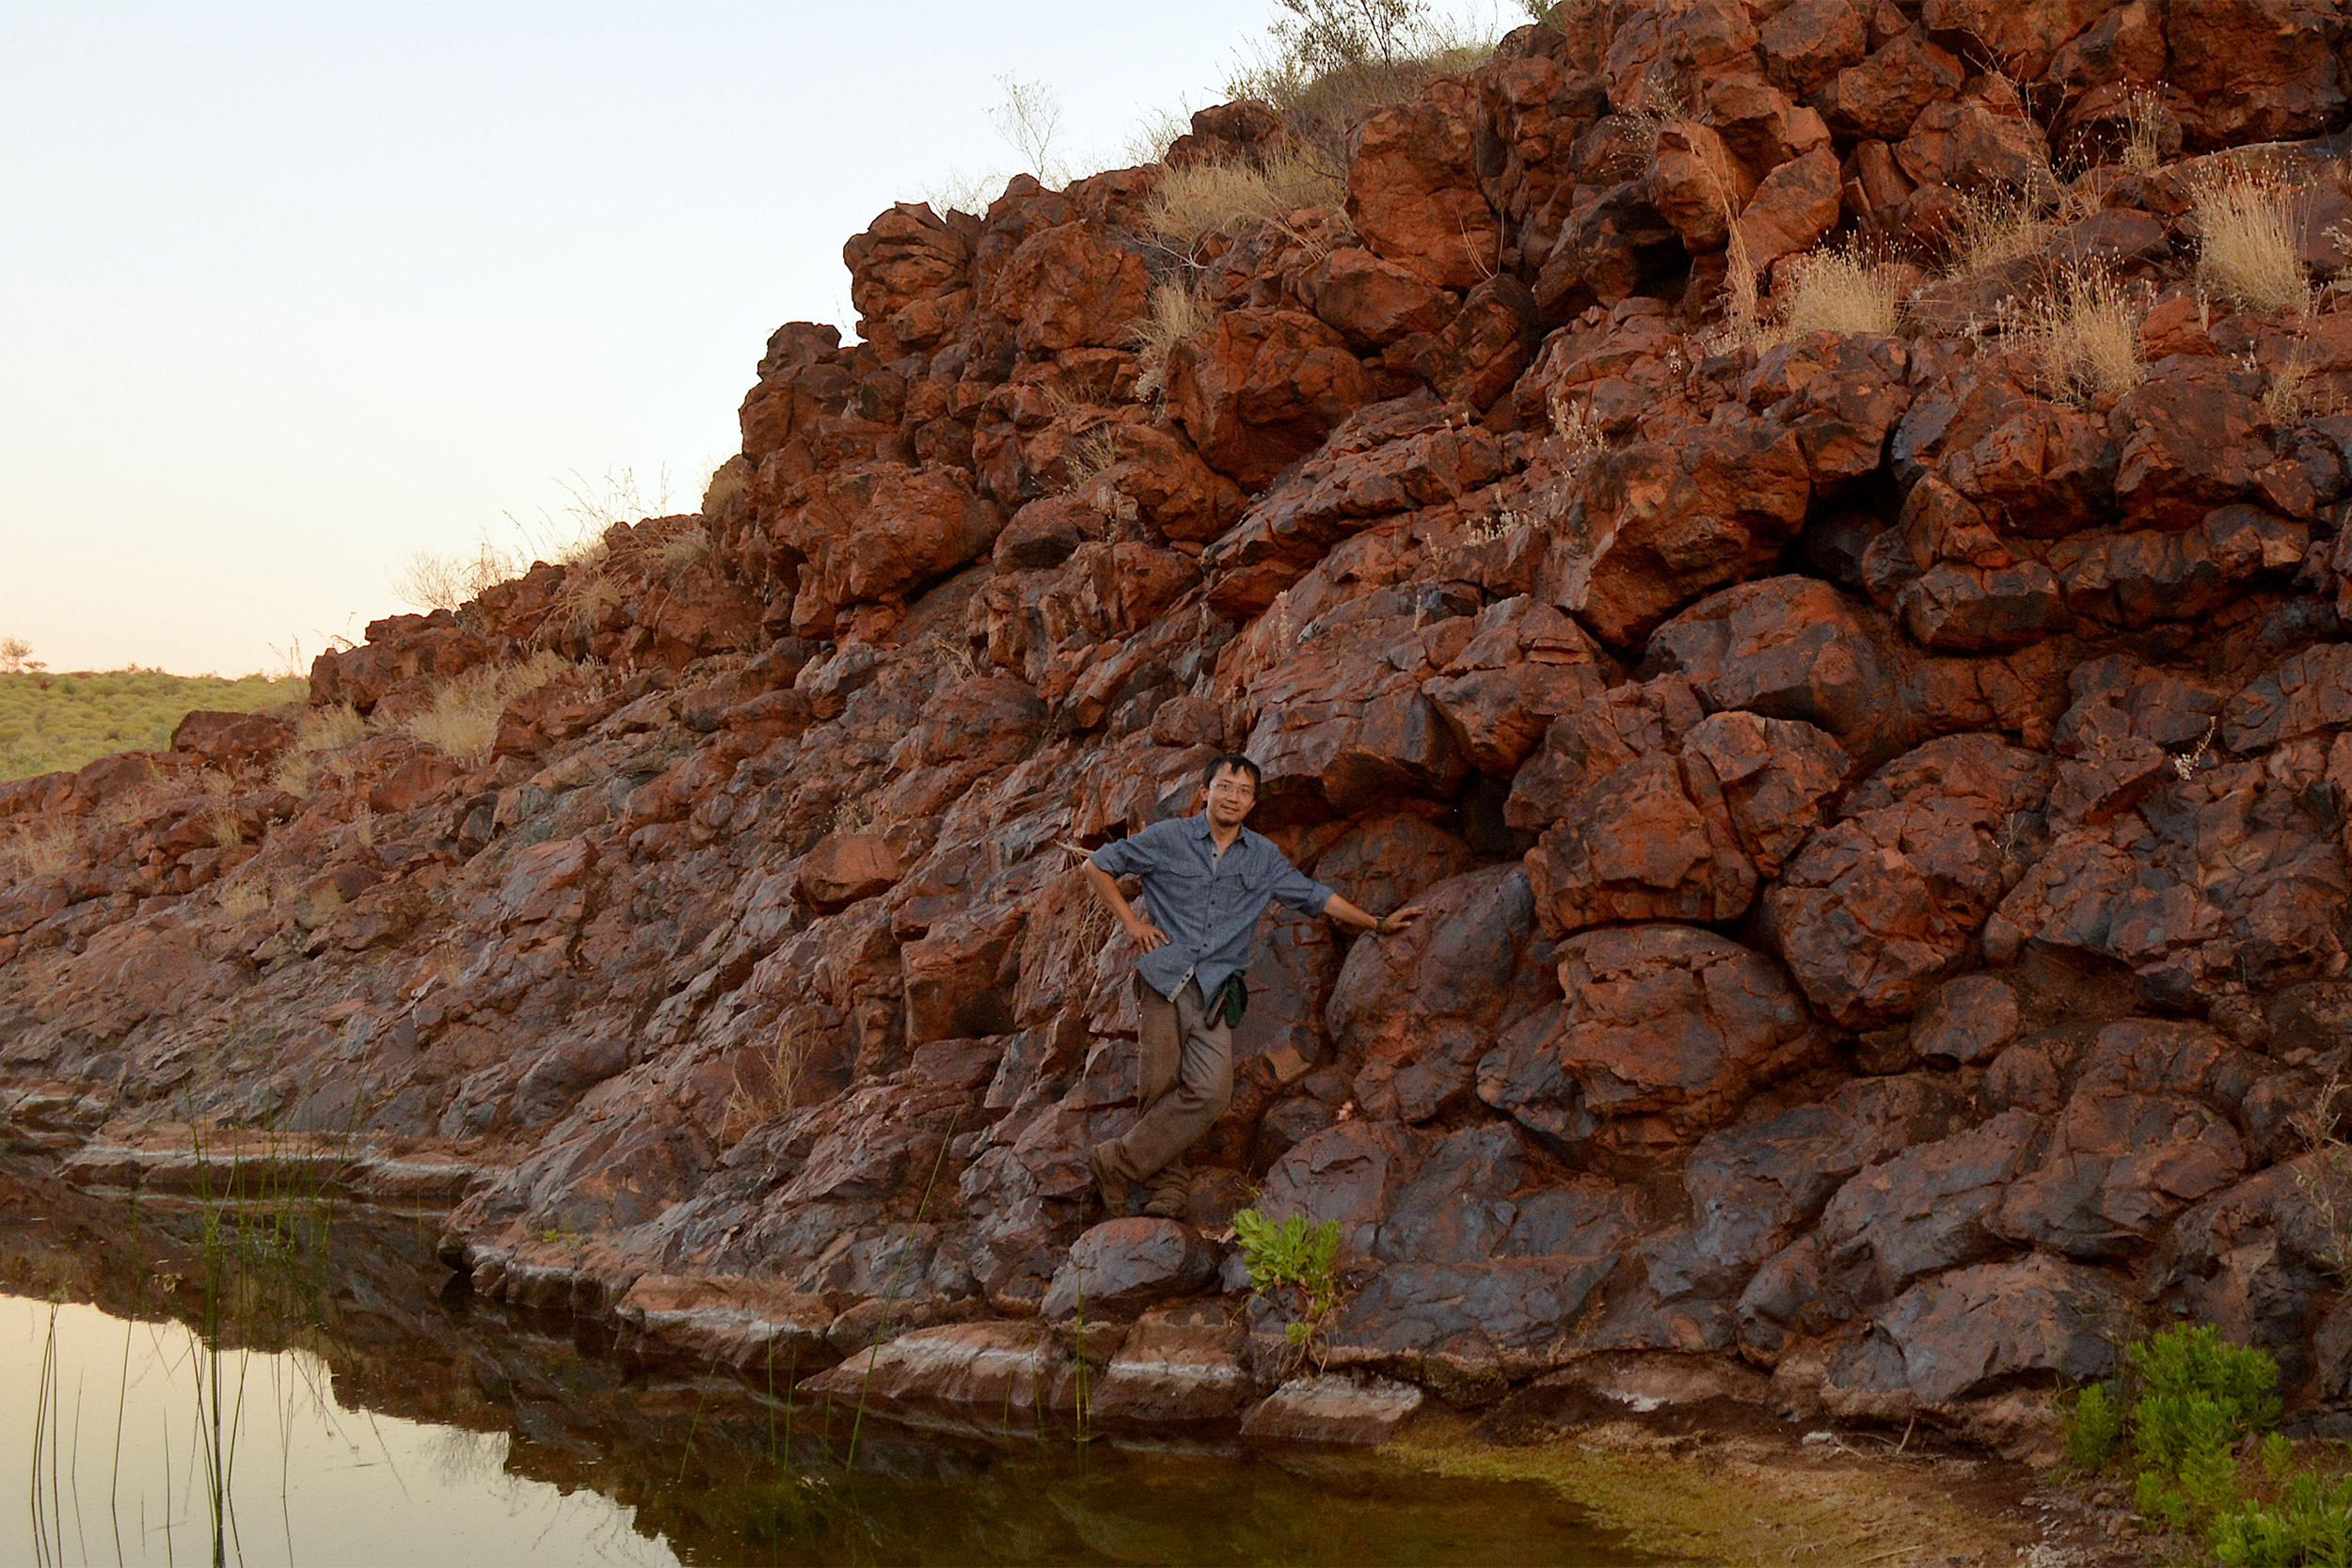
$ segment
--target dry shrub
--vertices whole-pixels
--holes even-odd
[[[729,1142],[801,1105],[804,1076],[803,1049],[800,1040],[786,1036],[780,1027],[777,1037],[767,1050],[754,1053],[748,1073],[741,1058],[738,1059],[725,1109],[725,1122],[733,1136]]]
[[[2122,395],[2145,377],[2146,370],[2140,344],[2140,324],[2146,309],[2106,268],[2088,265],[2058,270],[2039,301],[2012,327],[2020,342],[2035,357],[2044,388],[2052,396],[2086,405]]]
[[[49,877],[61,873],[73,862],[77,846],[77,837],[71,828],[54,827],[39,829],[20,826],[14,829],[6,846],[8,854],[16,863],[20,875],[27,877]]]
[[[1971,275],[2040,252],[2049,232],[2042,201],[2031,190],[2002,188],[1963,197],[1953,239],[1950,270],[1956,275]]]
[[[2323,398],[2313,385],[2309,361],[2298,355],[2274,372],[2261,400],[2265,413],[2274,424],[2286,427],[2334,411],[2334,399]]]
[[[1071,441],[1064,462],[1065,476],[1061,493],[1074,491],[1095,476],[1115,465],[1120,460],[1117,443],[1118,423],[1106,421]]]
[[[316,774],[316,760],[310,753],[289,748],[281,756],[272,771],[270,781],[273,787],[286,794],[303,798],[310,792]]]
[[[214,895],[215,903],[232,920],[243,920],[271,907],[273,896],[267,885],[258,879],[233,878],[218,883]]]
[[[871,825],[871,815],[866,796],[861,795],[843,799],[836,802],[829,816],[829,831],[835,834],[853,834],[865,832]]]
[[[299,796],[309,794],[313,782],[318,753],[341,751],[367,737],[368,724],[350,703],[343,703],[307,709],[298,719],[294,741],[286,750],[272,774],[272,784],[285,793]]]
[[[487,761],[504,710],[513,700],[541,686],[570,666],[559,656],[544,651],[518,664],[479,666],[454,677],[436,689],[430,707],[407,719],[403,727],[416,739],[472,767]]]
[[[712,556],[714,546],[707,529],[697,525],[689,525],[665,531],[649,551],[652,565],[660,576],[669,577],[706,563]]]
[[[636,578],[650,582],[665,581],[711,560],[716,546],[707,523],[700,519],[646,519],[626,532],[615,544],[601,535],[567,564],[540,635],[556,642],[585,637],[596,629],[608,610],[623,600],[622,578]]]
[[[1898,328],[1901,312],[1901,278],[1893,269],[1848,250],[1831,250],[1807,258],[1794,273],[1792,285],[1780,315],[1780,332],[1788,338],[1823,331],[1844,334],[1890,334]]]
[[[1275,159],[1262,166],[1247,163],[1206,163],[1167,171],[1145,214],[1153,235],[1166,244],[1187,252],[1211,233],[1235,237],[1255,223],[1278,219],[1302,207],[1338,205],[1345,197],[1344,182],[1303,156]]]
[[[413,553],[392,582],[396,597],[421,610],[458,610],[491,586],[521,575],[527,564],[515,555],[498,550],[485,541],[479,544],[471,556],[457,554],[445,555],[421,549]]]
[[[609,550],[599,542],[595,552],[566,564],[565,572],[555,592],[549,612],[542,626],[541,635],[561,641],[586,636],[597,627],[607,611],[620,602],[622,591],[612,576]]]
[[[1589,403],[1571,404],[1565,388],[1555,388],[1548,400],[1549,421],[1555,437],[1560,441],[1565,457],[1572,460],[1581,459],[1600,451],[1605,445],[1605,434],[1598,420],[1592,413]]]
[[[752,480],[752,464],[739,454],[717,466],[706,484],[700,509],[704,517],[716,520],[723,517],[729,506],[749,491]]]
[[[2124,135],[2121,160],[2127,170],[2137,174],[2153,173],[2162,163],[2163,111],[2160,95],[2149,89],[2139,88],[2132,90],[2124,100]]]
[[[1168,357],[1178,341],[1206,327],[1215,313],[1185,285],[1172,282],[1160,284],[1152,293],[1149,313],[1138,321],[1130,334],[1138,351],[1139,370],[1136,388],[1139,396],[1152,397],[1164,392]]]
[[[1385,105],[1409,101],[1434,77],[1470,71],[1492,55],[1495,39],[1449,20],[1432,16],[1422,0],[1279,0],[1291,16],[1272,24],[1273,50],[1228,79],[1228,99],[1253,98],[1266,102],[1283,116],[1306,160],[1336,181],[1343,179],[1348,165],[1350,134],[1365,116]]]
[[[1147,110],[1142,119],[1133,126],[1121,147],[1121,155],[1130,166],[1145,166],[1163,163],[1169,146],[1190,131],[1189,111],[1162,106]]]
[[[2310,312],[2312,293],[2302,267],[2300,237],[2305,224],[2306,193],[2272,175],[2240,169],[2203,185],[2192,196],[2192,212],[2201,235],[2198,266],[2199,281],[2246,310]]]

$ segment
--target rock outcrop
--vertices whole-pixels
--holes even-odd
[[[2339,268],[2350,32],[2325,8],[1646,1],[1508,36],[1492,61],[1375,113],[1356,132],[1343,198],[1196,253],[1207,321],[1147,367],[1134,327],[1172,263],[1144,230],[1159,166],[1010,188],[981,215],[898,205],[846,245],[861,341],[803,323],[776,331],[702,514],[613,528],[596,559],[540,566],[453,612],[389,618],[317,663],[304,724],[192,714],[168,751],[0,785],[0,1105],[13,1136],[88,1183],[163,1180],[194,1129],[315,1151],[359,1191],[456,1197],[447,1246],[484,1292],[615,1320],[708,1360],[789,1359],[911,1418],[1062,1408],[1090,1385],[1106,1421],[1385,1431],[1427,1390],[1469,1403],[1598,1352],[1745,1359],[1787,1408],[1946,1424],[2026,1450],[2047,1439],[2046,1387],[2104,1373],[2137,1315],[2186,1309],[2280,1353],[2299,1406],[2352,1401],[2314,1109],[2352,1061],[2348,494],[2352,316],[2242,310],[2195,288],[2197,188],[2244,162],[2305,187],[2307,266]],[[1230,1110],[1196,1152],[1184,1222],[1103,1214],[1083,1155],[1134,1114],[1130,951],[1088,898],[1072,854],[1197,806],[1202,763],[1245,747],[1266,770],[1257,822],[1301,865],[1371,909],[1426,908],[1409,935],[1364,941],[1279,913],[1262,929]],[[2004,184],[2050,204],[2024,261],[1918,286],[1900,333],[1743,337],[1721,317],[1734,267],[1784,296],[1811,251],[1843,236],[1931,264],[1970,196]],[[1258,1406],[1289,1367],[1279,1309],[1255,1304],[1222,1228],[1250,1192],[1268,1212],[1339,1222],[1348,1290],[1322,1380]],[[2146,377],[2122,392],[2054,385],[1994,304],[2087,254],[2139,293]],[[1171,164],[1246,158],[1285,132],[1262,104],[1202,113]],[[467,681],[504,705],[476,746],[419,719]],[[2169,166],[2112,164],[2126,114],[2153,115]]]

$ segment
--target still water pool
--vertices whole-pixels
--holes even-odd
[[[0,1510],[0,1561],[32,1563],[1489,1563],[1626,1564],[1653,1561],[1584,1523],[1567,1500],[1537,1483],[1452,1481],[1401,1470],[1365,1454],[942,1435],[864,1423],[851,1462],[848,1431],[819,1429],[789,1397],[720,1374],[634,1363],[581,1325],[483,1304],[434,1267],[423,1230],[383,1216],[343,1215],[325,1237],[300,1313],[215,1311],[214,1299],[253,1303],[254,1294],[119,1258],[41,1296],[0,1295],[0,1481],[15,1500]]]

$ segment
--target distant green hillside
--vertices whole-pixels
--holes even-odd
[[[0,781],[80,767],[102,755],[125,750],[165,750],[179,721],[193,709],[251,711],[306,699],[309,685],[304,678],[180,676],[148,669],[98,673],[0,673]]]

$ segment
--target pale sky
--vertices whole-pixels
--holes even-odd
[[[1007,71],[1053,88],[1064,111],[1060,145],[1079,168],[1123,166],[1120,150],[1151,112],[1216,103],[1237,53],[1261,44],[1273,0],[1115,8],[1091,0],[868,4],[133,4],[0,1],[0,636],[24,636],[52,668],[251,672],[400,610],[390,583],[410,552],[522,543],[512,519],[564,522],[567,480],[598,491],[626,471],[649,503],[667,467],[674,510],[691,510],[707,469],[738,447],[735,412],[770,331],[787,319],[851,321],[840,244],[889,203],[1018,164],[989,120]],[[1492,1],[1465,0],[1481,21],[1516,22]]]

